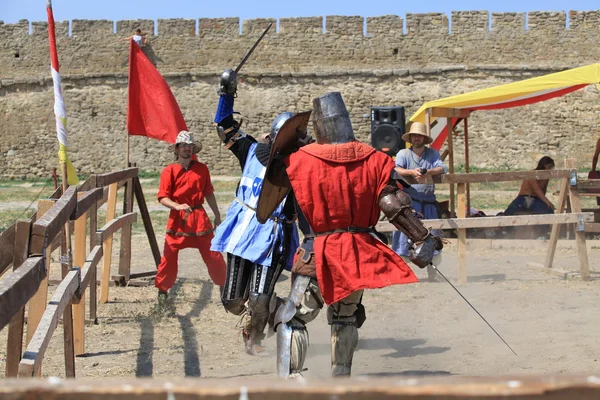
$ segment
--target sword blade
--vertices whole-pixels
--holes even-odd
[[[236,75],[242,67],[255,49],[262,40],[264,37],[268,32],[273,24],[274,23],[269,23],[269,24],[265,30],[250,49],[243,58],[238,66],[235,70]]]
[[[477,310],[463,295],[445,276],[432,262],[431,267],[458,293],[463,299],[479,316],[490,328],[502,341],[512,352],[516,356],[517,356],[516,352],[512,348],[492,326]]]

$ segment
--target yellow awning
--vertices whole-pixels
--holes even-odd
[[[411,123],[416,121],[425,123],[426,110],[435,107],[457,109],[466,109],[470,111],[509,108],[530,104],[543,101],[564,95],[580,89],[590,84],[600,84],[600,63],[586,66],[503,85],[462,94],[432,101],[425,103],[410,119]],[[446,118],[431,118],[431,133],[433,140],[432,147],[439,150],[447,138]]]

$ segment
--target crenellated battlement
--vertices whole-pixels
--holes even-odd
[[[597,61],[600,57],[600,11],[581,12],[572,11],[567,14],[563,12],[494,13],[484,11],[459,11],[451,13],[451,18],[442,13],[389,15],[375,17],[341,16],[281,18],[277,29],[271,29],[260,48],[249,61],[244,70],[255,73],[292,72],[324,72],[341,69],[352,70],[364,68],[381,69],[446,65],[450,64],[535,65],[553,66],[557,59],[564,65],[579,65]],[[78,20],[57,22],[57,40],[62,72],[68,74],[95,73],[120,73],[126,71],[128,50],[125,38],[132,35],[137,27],[148,34],[147,54],[163,72],[203,71],[218,71],[237,63],[268,23],[276,23],[277,19],[202,18],[192,19],[127,20],[114,22],[107,20]],[[3,68],[2,78],[9,79],[46,76],[48,62],[47,23],[22,20],[14,24],[0,24],[0,64]]]
[[[167,79],[191,129],[206,135],[204,159],[216,173],[232,173],[238,164],[222,147],[212,128],[217,77],[224,69],[235,67],[269,22],[276,23],[240,72],[239,110],[244,115],[248,131],[267,129],[276,113],[284,110],[301,111],[311,108],[312,96],[326,90],[343,91],[359,140],[369,141],[370,124],[367,118],[371,105],[404,105],[410,115],[423,101],[600,61],[600,11],[501,13],[482,11],[457,11],[450,14],[439,13],[374,16],[331,16],[251,19],[225,18],[134,20],[77,20],[56,22],[57,43],[69,122],[70,150],[78,168],[85,172],[106,171],[122,161],[122,143],[125,127],[129,46],[127,40],[138,28],[149,35],[145,53]],[[23,20],[13,24],[0,23],[0,108],[10,112],[0,114],[0,164],[10,166],[3,171],[4,176],[47,176],[55,160],[54,122],[50,79],[47,23]],[[595,132],[598,124],[600,92],[594,87],[569,95],[570,112],[557,111],[567,107],[564,99],[512,111],[509,117],[498,112],[482,113],[474,121],[472,163],[482,167],[502,166],[502,162],[530,167],[521,149],[503,141],[503,132],[517,130],[515,120],[527,125],[527,141],[513,142],[528,147],[534,140],[543,152],[556,156],[579,156],[580,149],[593,149],[592,134],[563,139],[562,132]],[[156,170],[171,158],[161,145],[135,138],[134,160],[144,169]],[[29,150],[33,145],[43,162],[33,167]],[[542,120],[529,118],[530,110],[547,117]],[[491,149],[486,142],[492,135],[499,145]],[[531,151],[527,156],[534,160],[539,154]]]

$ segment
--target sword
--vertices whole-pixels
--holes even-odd
[[[492,326],[477,310],[462,294],[444,275],[433,263],[430,263],[430,266],[453,288],[463,299],[479,316],[491,329],[502,341],[512,352],[516,356],[517,356],[516,352],[512,348]]]
[[[238,66],[235,70],[236,75],[242,67],[255,49],[262,40],[264,37],[268,32],[273,24],[274,23],[269,23],[269,24],[265,30],[250,49],[243,58]]]

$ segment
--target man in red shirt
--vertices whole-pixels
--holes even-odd
[[[157,197],[160,203],[171,210],[168,221],[163,254],[155,280],[155,286],[159,291],[159,306],[163,306],[166,300],[168,290],[174,285],[177,275],[179,250],[186,248],[195,248],[199,250],[203,260],[207,267],[209,274],[215,285],[222,286],[225,280],[226,265],[221,253],[211,251],[210,247],[214,229],[208,216],[202,205],[205,199],[215,216],[214,225],[219,225],[221,218],[211,181],[209,171],[206,165],[192,159],[192,155],[200,151],[201,145],[195,143],[191,134],[186,131],[181,131],[178,135],[173,149],[178,161],[166,167],[161,174],[159,191]]]

